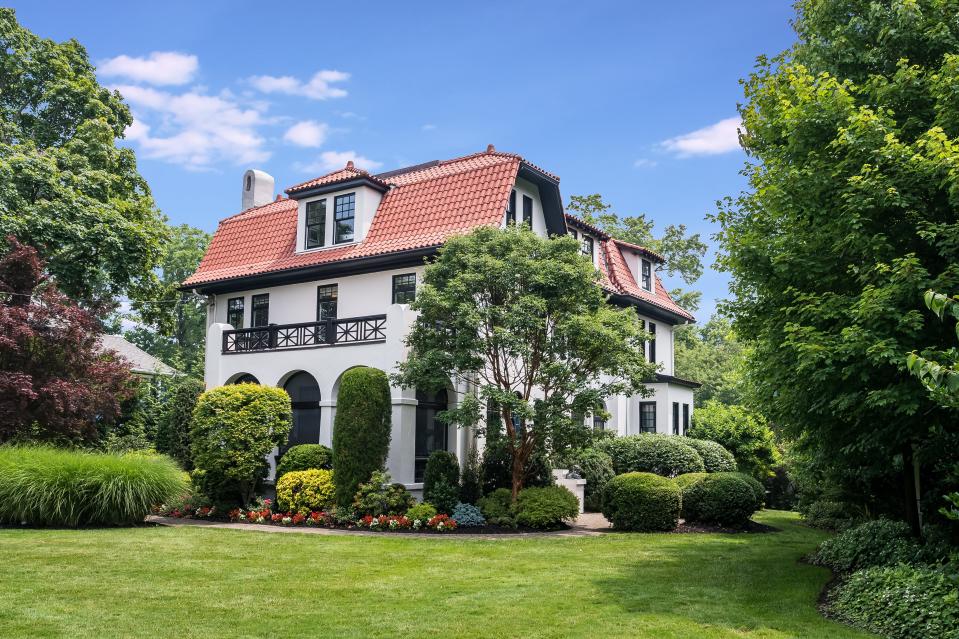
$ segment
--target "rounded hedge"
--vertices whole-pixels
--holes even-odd
[[[734,472],[729,474],[737,476],[748,484],[753,492],[755,499],[756,510],[762,510],[766,497],[766,491],[764,485],[749,474],[738,472]]]
[[[579,513],[579,503],[575,495],[564,487],[558,486],[524,488],[518,493],[516,505],[516,519],[519,524],[533,528],[544,529],[551,529],[559,527],[565,522],[575,520]]]
[[[152,507],[174,500],[187,491],[188,485],[185,474],[171,458],[160,455],[129,454],[121,455],[66,450],[43,446],[0,446],[0,523],[61,526],[128,525],[141,523]]]
[[[303,514],[307,514],[312,511],[323,511],[333,505],[334,490],[333,475],[332,471],[321,469],[310,469],[299,471],[291,471],[283,475],[276,484],[277,505],[280,511],[298,512]]]
[[[879,566],[891,566],[901,563],[909,563],[915,560],[922,548],[913,538],[909,527],[906,523],[881,519],[862,524],[849,529],[823,542],[812,558],[813,563],[829,567],[835,572],[841,574],[848,574],[864,568]]]
[[[680,513],[681,501],[680,489],[673,481],[652,473],[634,472],[618,475],[610,480],[605,487],[603,497],[603,514],[618,530],[645,531],[671,531],[677,526]]]
[[[576,453],[571,460],[570,469],[579,473],[582,478],[586,480],[584,500],[584,510],[598,512],[602,507],[602,496],[606,483],[615,476],[612,459],[607,453],[595,448],[586,448]]]
[[[382,469],[386,461],[390,444],[392,403],[387,375],[382,370],[366,367],[357,367],[344,372],[340,380],[333,434],[333,463],[337,505],[343,508],[350,508],[360,484],[369,480],[373,473]]]
[[[288,472],[316,469],[332,470],[332,451],[329,447],[319,444],[302,444],[290,447],[281,458],[276,470],[276,477],[277,481]]]
[[[647,472],[666,477],[672,477],[682,474],[694,472],[704,472],[705,468],[702,457],[680,437],[658,434],[641,434],[614,438],[601,441],[596,444],[595,448],[607,453],[612,459],[614,470],[617,474],[637,472]]]
[[[683,516],[687,521],[733,527],[741,527],[745,525],[756,510],[756,498],[755,493],[748,483],[734,473],[712,473],[688,486],[683,492],[683,502],[682,506]]]
[[[697,439],[682,436],[681,441],[695,450],[699,454],[703,461],[705,472],[711,473],[720,472],[735,472],[737,469],[737,464],[734,456],[724,447],[719,443],[707,440]]]

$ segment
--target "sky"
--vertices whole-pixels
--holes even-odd
[[[103,84],[121,90],[136,118],[124,141],[136,149],[139,168],[170,223],[187,223],[212,232],[220,219],[239,211],[243,170],[263,169],[275,177],[278,190],[344,165],[348,158],[369,171],[383,170],[480,151],[492,143],[560,176],[563,196],[600,193],[619,215],[647,214],[659,228],[680,223],[710,242],[704,275],[693,287],[704,292],[698,318],[705,321],[728,292],[728,276],[713,269],[716,227],[705,219],[721,197],[734,196],[746,186],[740,172],[746,159],[736,142],[737,104],[743,98],[739,80],[749,75],[757,56],[777,54],[793,42],[791,1],[559,2],[387,3],[105,2],[12,2],[21,24],[40,36],[60,41],[74,38],[85,46]],[[667,288],[684,284],[666,277]]]

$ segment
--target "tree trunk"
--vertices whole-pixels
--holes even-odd
[[[525,463],[522,457],[522,447],[518,448],[513,447],[512,475],[512,502],[516,502],[519,492],[523,487]]]
[[[918,538],[921,536],[921,516],[919,499],[918,476],[919,467],[917,458],[915,456],[913,446],[910,444],[905,446],[902,451],[903,461],[903,481],[905,512],[906,521],[909,525],[914,536]]]

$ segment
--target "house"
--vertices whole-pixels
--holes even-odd
[[[197,271],[182,284],[209,299],[205,373],[207,388],[246,381],[285,387],[292,399],[295,421],[289,444],[321,442],[329,446],[341,374],[354,366],[372,366],[388,372],[406,356],[403,340],[416,316],[409,306],[424,271],[424,262],[450,237],[483,226],[505,227],[509,223],[525,223],[542,236],[570,233],[581,241],[583,253],[592,260],[613,303],[634,306],[656,340],[646,343],[647,357],[660,365],[651,397],[614,397],[608,403],[609,419],[589,418],[593,426],[625,434],[646,432],[683,433],[689,427],[695,383],[673,377],[673,328],[694,318],[671,299],[656,273],[664,258],[649,249],[611,238],[597,228],[564,213],[557,177],[514,154],[498,152],[491,146],[484,152],[372,175],[349,162],[344,168],[293,186],[274,199],[274,178],[260,171],[247,171],[242,182],[242,212],[222,220]],[[453,387],[436,393],[394,387],[392,443],[387,467],[393,477],[415,491],[419,489],[426,458],[434,449],[449,449],[463,459],[476,438],[473,433],[441,424],[435,416],[467,389]]]
[[[144,378],[153,379],[160,377],[172,377],[181,373],[127,340],[122,335],[103,334],[98,344],[99,352],[112,352],[119,356],[129,364],[130,371],[134,374]]]

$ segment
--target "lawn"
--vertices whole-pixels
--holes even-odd
[[[824,569],[797,563],[824,535],[798,524],[794,514],[767,510],[756,519],[783,529],[775,534],[611,534],[598,537],[483,540],[389,536],[335,536],[189,528],[62,530],[0,529],[0,637],[278,636],[610,637],[700,638],[739,637],[863,637],[868,636],[822,618],[816,610],[817,595],[830,576]]]

